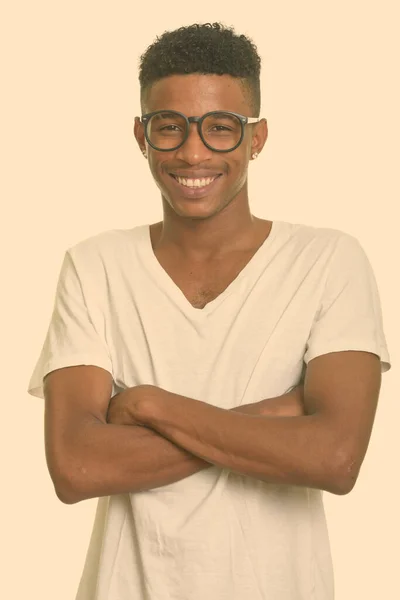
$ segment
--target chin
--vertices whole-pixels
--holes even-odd
[[[195,220],[203,220],[208,219],[219,213],[224,207],[215,201],[213,202],[209,200],[207,203],[205,198],[204,201],[199,200],[188,202],[184,200],[177,200],[168,202],[169,206],[178,216]]]
[[[188,206],[184,203],[178,201],[169,203],[171,207],[177,215],[184,217],[196,219],[205,219],[210,217],[219,212],[220,208],[213,205],[208,206],[202,205],[200,201],[197,201],[196,205],[192,204]]]

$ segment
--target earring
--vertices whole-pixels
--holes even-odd
[[[145,150],[142,150],[143,155],[146,159],[147,158],[147,154]]]
[[[256,159],[258,157],[258,153],[256,152],[252,154],[252,159]]]

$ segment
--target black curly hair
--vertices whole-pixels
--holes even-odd
[[[259,117],[261,100],[260,87],[260,79],[261,61],[254,43],[247,36],[236,34],[233,29],[220,23],[205,23],[181,27],[173,31],[165,32],[152,43],[140,58],[139,72],[140,94],[142,109],[145,102],[147,93],[153,84],[164,77],[177,74],[226,74],[239,79],[248,93],[252,109],[255,117]]]

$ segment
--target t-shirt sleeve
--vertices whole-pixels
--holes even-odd
[[[28,393],[33,396],[44,398],[43,385],[43,378],[53,370],[69,366],[86,365],[100,366],[112,374],[112,364],[104,338],[98,333],[90,317],[79,276],[70,250],[67,250],[64,256],[57,284],[53,311],[45,340],[42,349],[28,385]]]
[[[339,240],[330,261],[324,290],[319,309],[310,332],[304,359],[306,364],[315,357],[326,353],[350,350],[372,352],[381,358],[381,373],[388,371],[391,367],[390,359],[384,332],[380,298],[375,277],[369,259],[357,239],[348,234],[343,234]]]

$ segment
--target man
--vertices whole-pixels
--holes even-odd
[[[259,156],[267,139],[267,121],[260,117],[260,60],[253,42],[218,24],[186,27],[162,35],[141,58],[141,117],[135,120],[134,133],[162,196],[163,220],[155,224],[102,232],[67,250],[58,282],[54,311],[43,349],[29,385],[29,393],[46,398],[45,430],[48,467],[59,499],[68,504],[99,497],[95,524],[77,600],[332,600],[333,592],[332,569],[321,490],[346,495],[353,488],[367,448],[379,394],[382,373],[390,368],[376,283],[368,259],[356,239],[341,231],[262,219],[251,215],[247,187],[248,164]]]

